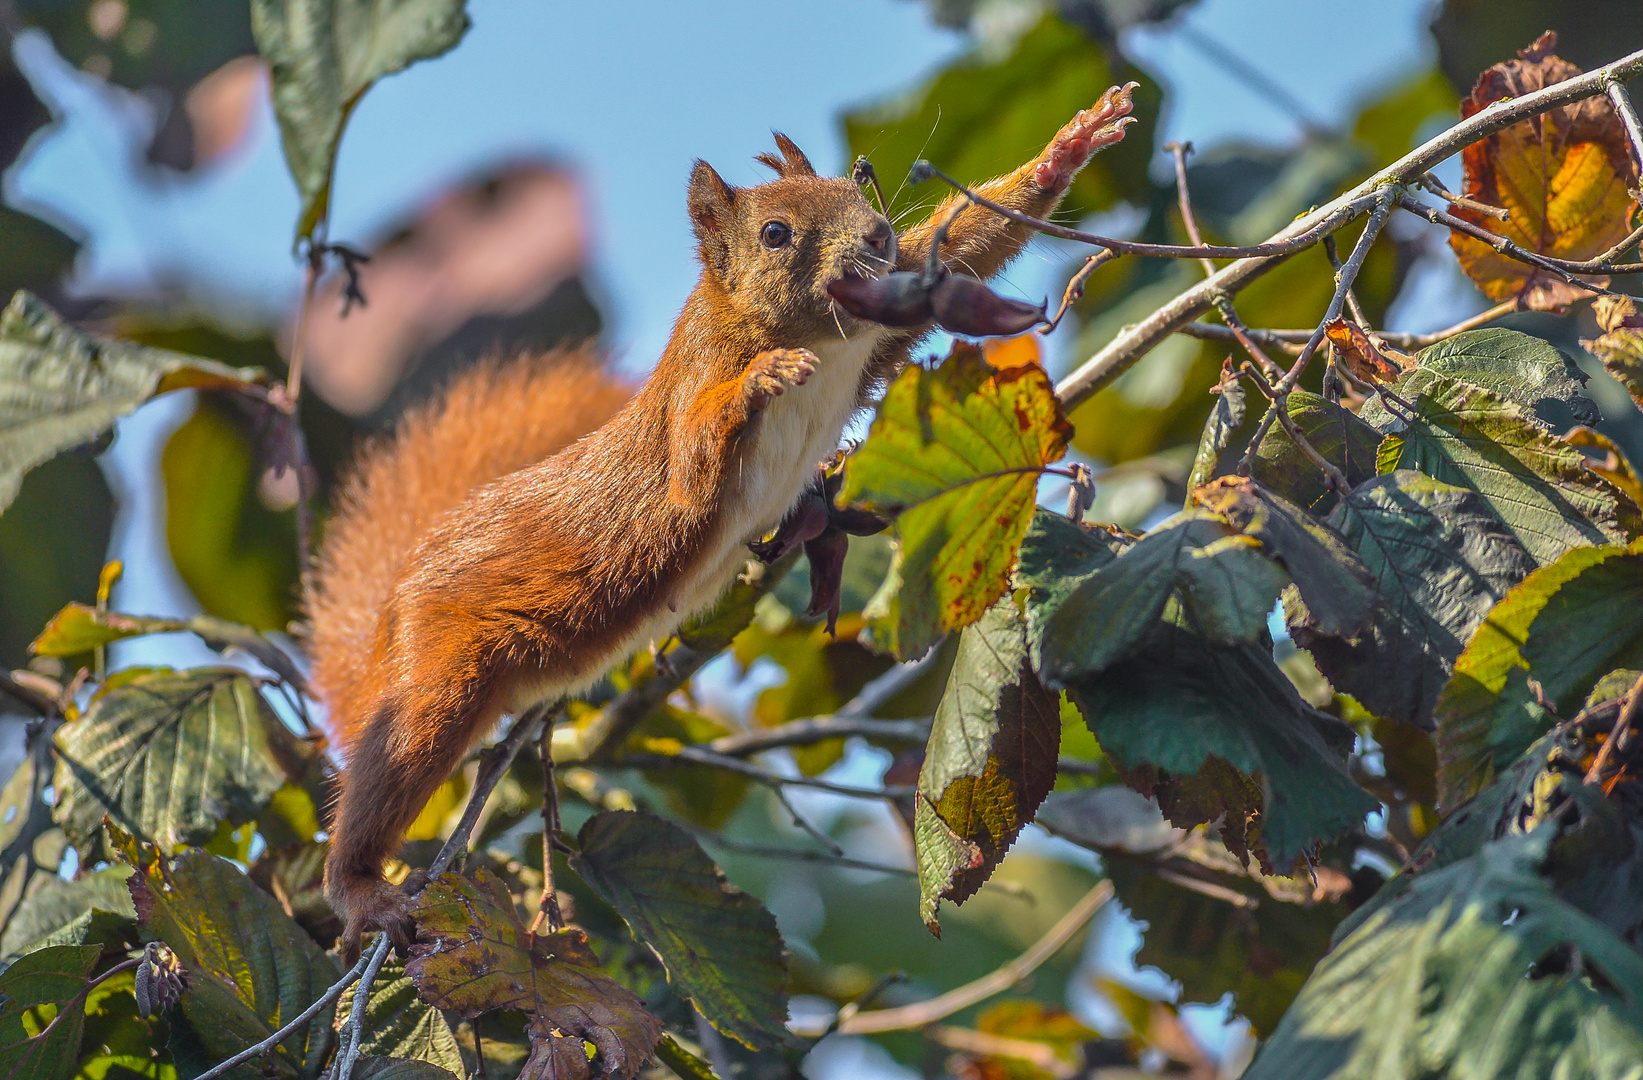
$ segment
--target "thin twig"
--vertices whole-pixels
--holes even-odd
[[[1369,252],[1390,214],[1391,209],[1398,196],[1396,186],[1389,186],[1377,195],[1376,202],[1363,231],[1337,277],[1337,285],[1323,318],[1284,377],[1275,387],[1276,394],[1284,398],[1294,389],[1318,346],[1325,338],[1328,325],[1339,318],[1349,292]]]
[[[838,784],[818,778],[803,776],[787,777],[742,760],[692,746],[682,746],[670,753],[642,753],[625,755],[619,764],[639,768],[676,767],[684,765],[706,766],[741,775],[769,787],[796,786],[862,799],[896,799],[912,795],[914,789],[907,786],[889,786],[875,789]]]
[[[369,1004],[369,995],[375,980],[386,960],[389,950],[389,934],[382,933],[372,951],[352,1000],[351,1013],[348,1025],[346,1047],[338,1056],[335,1071],[336,1080],[351,1080],[353,1070],[361,1054],[365,1022]]]
[[[928,1001],[888,1009],[860,1012],[839,1024],[840,1034],[869,1034],[920,1028],[938,1021],[1017,985],[1071,940],[1113,896],[1112,881],[1103,880],[1090,890],[1035,943],[1019,956],[989,974]]]
[[[972,1029],[937,1024],[926,1027],[922,1033],[934,1042],[947,1048],[982,1057],[1004,1057],[1026,1062],[1035,1073],[1041,1073],[1055,1080],[1070,1080],[1084,1073],[1080,1066],[1064,1058],[1050,1044],[1029,1039],[999,1035]]]
[[[311,239],[308,243],[305,260],[306,264],[304,286],[297,317],[288,369],[285,393],[289,410],[294,418],[301,390],[307,326],[316,291],[317,284],[323,265],[325,249],[323,245]]]
[[[908,868],[873,862],[830,853],[805,849],[760,845],[733,839],[707,830],[691,828],[692,832],[703,842],[731,851],[757,857],[794,861],[822,863],[842,868],[864,870],[893,875],[916,877],[916,871]]]
[[[794,825],[814,839],[835,856],[843,856],[845,850],[834,839],[823,832],[801,814],[799,810],[795,807],[782,786],[774,784],[770,789],[780,803],[790,816]]]
[[[1118,258],[1119,254],[1109,249],[1103,249],[1085,260],[1084,264],[1068,283],[1059,306],[1047,323],[1037,329],[1039,334],[1046,335],[1053,331],[1058,325],[1072,305],[1082,298],[1088,278],[1101,266]]]
[[[1486,324],[1517,310],[1518,302],[1515,298],[1500,303],[1445,329],[1425,334],[1403,332],[1377,331],[1375,336],[1391,347],[1407,351],[1415,351]],[[1271,347],[1296,353],[1315,331],[1303,329],[1246,329],[1246,333],[1252,338]],[[1199,339],[1217,341],[1237,341],[1237,335],[1228,327],[1210,323],[1193,322],[1178,328],[1176,332]]]
[[[1643,226],[1639,226],[1616,244],[1596,257],[1593,261],[1599,264],[1606,264],[1643,239]]]
[[[780,747],[807,746],[830,739],[856,736],[885,741],[921,743],[929,736],[930,719],[882,720],[834,714],[793,721],[775,727],[738,733],[715,739],[703,745],[707,750],[734,757],[742,757]]]
[[[1596,293],[1607,295],[1618,295],[1605,287],[1582,280],[1567,268],[1567,264],[1529,251],[1507,238],[1491,232],[1473,223],[1434,207],[1426,206],[1400,192],[1396,200],[1399,207],[1427,220],[1468,236],[1490,247],[1509,258],[1541,269],[1556,276],[1568,284]],[[1610,268],[1600,272],[1625,272],[1623,268]]]
[[[271,1051],[291,1035],[311,1021],[324,1007],[338,999],[346,989],[359,979],[372,958],[372,953],[361,956],[351,969],[305,1009],[289,1022],[260,1042],[246,1049],[199,1075],[195,1080],[215,1080],[238,1066]]]
[[[1428,191],[1453,205],[1505,222],[1510,220],[1510,214],[1508,210],[1471,199],[1449,191],[1430,171],[1415,178],[1415,182]]]
[[[1250,440],[1235,470],[1237,476],[1250,477],[1253,464],[1259,449],[1277,418],[1280,407],[1270,403],[1268,409]]]
[[[560,828],[556,778],[552,750],[552,724],[544,724],[538,740],[544,793],[542,809],[543,827],[543,883],[538,912],[530,928],[532,937],[545,920],[550,933],[560,930],[565,924],[558,902],[554,878],[553,859],[556,838]]]
[[[1643,49],[1595,70],[1512,99],[1496,102],[1454,125],[1330,202],[1295,220],[1272,237],[1269,243],[1280,243],[1315,232],[1322,224],[1336,220],[1343,208],[1368,207],[1363,201],[1388,183],[1407,183],[1459,151],[1526,118],[1605,92],[1606,80],[1629,78],[1643,71]],[[1065,408],[1075,408],[1115,379],[1169,335],[1211,307],[1218,296],[1233,295],[1280,264],[1282,257],[1241,258],[1218,271],[1213,277],[1189,287],[1141,321],[1124,328],[1104,346],[1057,385]],[[1356,209],[1347,215],[1347,221],[1363,211]],[[1194,257],[1211,252],[1191,252]]]
[[[988,199],[940,170],[922,158],[914,167],[914,176],[925,172],[942,181],[976,204],[1041,233],[1105,248],[1119,253],[1151,257],[1191,259],[1272,257],[1292,254],[1318,242],[1323,236],[1336,231],[1370,206],[1366,196],[1335,207],[1327,216],[1309,224],[1305,230],[1291,237],[1258,245],[1240,246],[1203,245],[1195,246],[1153,244],[1122,240],[1084,232],[1020,212]]]
[[[1584,779],[1585,784],[1594,784],[1600,781],[1604,769],[1618,746],[1634,723],[1639,713],[1643,711],[1643,676],[1640,676],[1628,693],[1625,706],[1595,758]]]
[[[1175,173],[1179,207],[1185,229],[1192,244],[1200,248],[1204,246],[1203,238],[1195,217],[1190,198],[1186,170],[1186,158],[1193,150],[1192,142],[1169,142],[1162,148],[1172,154]],[[1218,267],[1208,258],[1200,258],[1200,263],[1207,276],[1213,276]]]
[[[1367,332],[1372,332],[1372,327],[1357,298],[1354,289],[1348,288],[1346,292],[1346,309],[1355,323]],[[1338,281],[1344,268],[1339,256],[1334,237],[1330,236],[1321,241],[1326,256]]]
[[[1617,77],[1605,81],[1605,93],[1621,120],[1626,133],[1634,174],[1643,184],[1643,128],[1621,81]]]

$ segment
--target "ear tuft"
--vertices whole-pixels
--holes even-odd
[[[781,177],[806,176],[813,176],[817,175],[810,161],[798,146],[787,136],[779,132],[772,132],[781,157],[768,153],[757,155],[755,160],[771,168]]]

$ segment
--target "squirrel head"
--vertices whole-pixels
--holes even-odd
[[[774,134],[780,156],[768,153],[755,158],[779,174],[776,180],[750,188],[733,188],[706,162],[697,160],[690,180],[688,204],[705,276],[713,280],[739,315],[794,337],[793,344],[866,326],[835,305],[825,285],[844,276],[876,277],[892,269],[896,256],[896,237],[890,222],[870,206],[855,183],[846,178],[818,176],[807,157],[788,137]]]

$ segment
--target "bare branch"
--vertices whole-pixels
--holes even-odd
[[[1605,80],[1605,93],[1619,116],[1626,133],[1634,173],[1643,184],[1643,128],[1620,79],[1612,78]]]
[[[1545,270],[1571,285],[1597,293],[1616,296],[1610,289],[1577,278],[1569,269],[1567,262],[1549,258],[1529,251],[1507,238],[1491,232],[1471,222],[1434,207],[1428,207],[1400,193],[1395,201],[1399,207],[1427,220],[1478,240],[1511,259]],[[1607,270],[1580,272],[1626,272]]]
[[[1496,102],[1452,127],[1340,196],[1297,220],[1271,238],[1279,243],[1311,232],[1346,208],[1360,203],[1385,184],[1409,182],[1467,146],[1531,116],[1604,92],[1608,81],[1629,78],[1643,71],[1642,49],[1602,68],[1512,99]],[[1233,295],[1281,262],[1281,257],[1243,258],[1219,270],[1214,276],[1183,291],[1144,320],[1126,328],[1061,383],[1058,390],[1066,408],[1074,408],[1115,379],[1164,338],[1211,307],[1217,295]]]
[[[922,743],[929,737],[930,719],[878,720],[835,714],[794,721],[771,728],[760,729],[724,736],[705,744],[704,748],[717,753],[734,757],[744,757],[778,747],[807,746],[833,738],[858,736],[886,741]]]
[[[620,759],[620,764],[641,768],[670,767],[693,765],[715,768],[740,775],[771,788],[786,786],[804,787],[850,797],[866,799],[897,799],[911,796],[915,789],[905,786],[888,786],[877,789],[838,784],[817,778],[804,776],[788,777],[745,761],[698,747],[699,746],[679,746],[675,752],[628,754]]]
[[[1039,334],[1047,334],[1055,329],[1072,305],[1083,296],[1086,282],[1097,268],[1120,257],[1117,253],[1109,249],[1104,249],[1085,260],[1084,264],[1068,283],[1059,306],[1057,310],[1047,323],[1038,329]]]
[[[1428,191],[1453,205],[1476,212],[1504,222],[1510,220],[1510,214],[1508,210],[1465,197],[1449,191],[1442,184],[1431,172],[1427,172],[1416,178],[1415,182]]]
[[[1517,299],[1511,299],[1498,304],[1445,329],[1425,334],[1401,332],[1377,331],[1375,336],[1388,345],[1406,351],[1418,350],[1488,323],[1518,309]],[[1245,329],[1248,335],[1265,345],[1297,354],[1314,331],[1303,329]],[[1203,340],[1237,341],[1236,333],[1229,327],[1215,324],[1193,322],[1178,328],[1175,332]]]

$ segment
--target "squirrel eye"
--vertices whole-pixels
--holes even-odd
[[[791,239],[792,231],[790,227],[781,221],[769,221],[763,227],[760,235],[762,243],[768,248],[775,249],[783,246]]]

